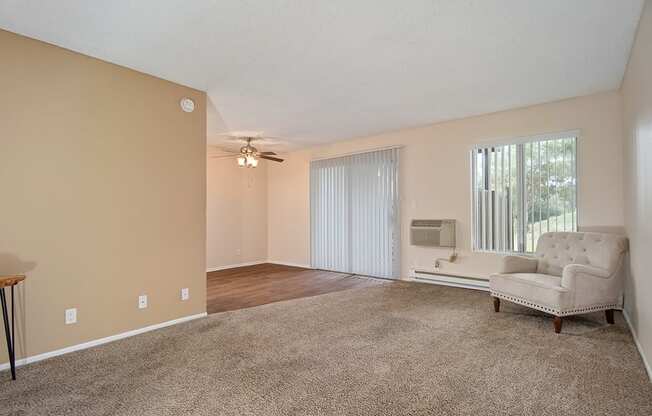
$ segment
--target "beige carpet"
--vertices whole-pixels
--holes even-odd
[[[601,313],[566,320],[562,335],[553,334],[551,319],[532,311],[503,302],[503,312],[494,314],[488,293],[420,284],[401,284],[352,290],[218,314],[199,320],[41,362],[20,369],[18,382],[7,381],[8,372],[0,373],[0,414],[23,415],[481,415],[652,415],[652,390],[636,348],[619,313],[616,326],[606,326]]]

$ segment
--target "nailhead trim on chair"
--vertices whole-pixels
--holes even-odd
[[[522,298],[517,297],[500,293],[499,292],[491,291],[491,295],[515,303],[545,312],[558,316],[566,316],[603,310],[610,309],[621,309],[620,304],[605,304],[595,305],[569,310],[561,311],[531,302]]]

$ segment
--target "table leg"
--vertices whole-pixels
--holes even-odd
[[[15,285],[12,285],[11,288],[12,316],[11,335],[12,342],[12,346],[11,351],[12,349],[13,367],[12,376],[14,381],[16,379],[15,362],[16,349],[15,348],[15,308],[14,289]]]
[[[8,352],[10,363],[12,379],[16,381],[15,363],[13,335],[13,322],[14,318],[12,312],[12,326],[10,334],[10,330],[7,307],[7,301],[4,288],[0,289],[0,302],[2,307],[3,319],[4,326]],[[14,308],[13,289],[12,292],[12,311],[14,313]]]

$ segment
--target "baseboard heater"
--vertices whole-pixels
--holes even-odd
[[[451,273],[435,272],[419,270],[412,270],[410,276],[413,280],[427,283],[458,287],[466,288],[485,291],[489,291],[489,280],[486,278],[471,276],[455,273]]]

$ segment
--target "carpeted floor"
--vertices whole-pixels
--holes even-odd
[[[635,345],[619,313],[616,326],[606,326],[602,313],[567,319],[561,335],[554,334],[549,317],[503,301],[503,312],[494,314],[488,293],[422,284],[399,283],[380,287],[357,289],[223,313],[91,349],[66,355],[21,368],[18,382],[9,382],[4,372],[0,384],[0,414],[19,415],[492,415],[652,415],[652,388]]]

